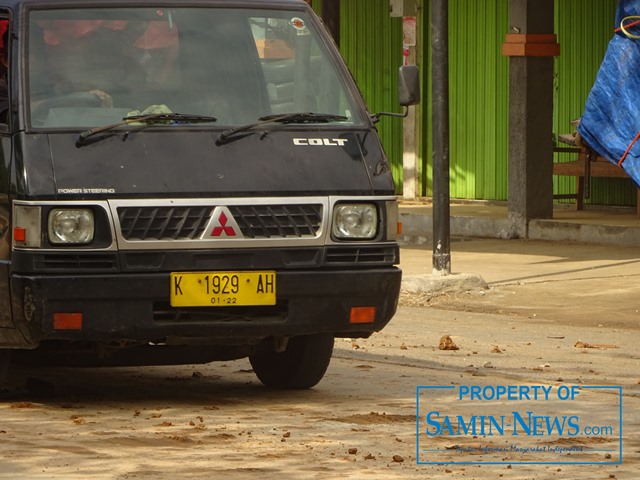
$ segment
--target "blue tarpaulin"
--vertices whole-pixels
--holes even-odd
[[[619,0],[616,15],[613,38],[610,42],[593,87],[589,95],[578,128],[578,132],[586,144],[599,155],[616,164],[625,158],[621,165],[629,176],[640,186],[640,139],[637,138],[640,133],[640,22],[640,0]]]

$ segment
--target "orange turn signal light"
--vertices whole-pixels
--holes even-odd
[[[403,226],[402,222],[397,222],[397,234],[400,235],[401,235],[403,230]]]
[[[19,242],[25,242],[26,240],[26,228],[22,227],[14,227],[13,234],[14,241]]]
[[[56,330],[78,330],[82,329],[83,319],[83,313],[53,313],[53,328]]]
[[[352,324],[373,323],[375,320],[376,307],[352,307],[350,311],[350,317],[349,322]]]

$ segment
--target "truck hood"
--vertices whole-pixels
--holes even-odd
[[[218,147],[215,142],[219,133],[205,130],[165,131],[148,129],[126,133],[121,131],[104,136],[96,135],[80,147],[76,146],[77,133],[57,133],[25,135],[22,149],[21,162],[17,161],[17,178],[24,178],[23,193],[30,196],[83,197],[128,197],[132,196],[161,197],[275,196],[332,194],[339,195],[394,194],[389,167],[376,135],[367,130],[286,130],[254,131],[236,135]]]

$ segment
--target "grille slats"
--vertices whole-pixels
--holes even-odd
[[[121,207],[117,209],[123,237],[127,240],[161,240],[165,239],[180,240],[197,238],[202,235],[215,208],[214,206],[185,206],[177,207]],[[322,204],[284,204],[282,205],[239,205],[227,207],[245,238],[256,239],[265,238],[316,237],[322,225]]]
[[[206,206],[188,206],[186,207],[122,207],[117,209],[123,237],[128,240],[194,239],[203,233],[214,207]]]
[[[236,220],[244,236],[249,238],[294,237],[302,237],[315,236],[321,227],[322,217],[322,206],[318,204],[306,204],[304,205],[276,205],[254,206],[232,206],[228,208]]]
[[[327,264],[339,265],[344,264],[374,265],[379,264],[386,264],[397,263],[399,260],[398,249],[394,246],[387,246],[383,247],[332,247],[327,249],[325,259]]]
[[[118,261],[116,254],[107,253],[105,254],[50,254],[36,255],[34,258],[34,268],[38,270],[61,271],[114,271],[118,269]]]

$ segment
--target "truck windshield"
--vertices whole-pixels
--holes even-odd
[[[117,122],[129,116],[162,113],[175,113],[216,117],[216,126],[229,127],[247,124],[267,116],[291,112],[319,112],[336,116],[328,123],[361,124],[364,118],[335,61],[315,28],[315,24],[304,12],[262,9],[200,8],[110,8],[35,10],[29,14],[28,69],[28,104],[30,122],[33,127],[48,128],[72,127],[85,128]],[[190,126],[189,122],[159,122],[158,127]]]

